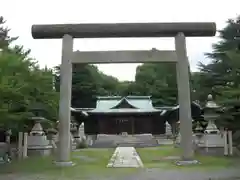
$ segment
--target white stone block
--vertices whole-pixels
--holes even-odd
[[[50,143],[46,136],[28,136],[27,140],[28,144],[28,146],[48,146]]]

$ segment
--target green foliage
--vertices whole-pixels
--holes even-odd
[[[10,28],[9,30],[6,26],[5,28],[4,25],[6,22],[2,16],[0,16],[0,49],[7,50],[11,42],[15,41],[16,39],[17,41],[17,37],[10,37],[8,34],[10,30]]]
[[[117,88],[119,84],[119,82],[116,78],[109,76],[106,75],[99,71],[96,66],[85,64],[73,64],[72,85],[72,106],[80,108],[81,107],[85,108],[90,107],[95,107],[96,101],[96,97],[99,96],[104,96],[113,95],[117,94]],[[55,82],[56,89],[59,93],[60,87],[60,68],[58,65],[56,68],[55,66],[56,78],[56,84]]]
[[[21,60],[17,59],[17,55],[13,54],[3,53],[0,57],[0,90],[1,98],[0,96],[1,107],[0,114],[1,118],[1,122],[2,122],[6,124],[5,120],[6,121],[12,122],[17,119],[22,119],[26,118],[27,115],[28,117],[28,112],[26,110],[27,106],[29,106],[29,98],[25,96],[25,91],[26,93],[28,91],[27,86],[29,84],[26,84],[25,79],[28,75],[24,70],[28,69],[28,64],[24,62],[23,61],[21,65]],[[19,111],[23,112],[19,114]],[[21,71],[25,73],[20,73]]]
[[[153,96],[153,103],[158,106],[167,105],[173,105],[177,104],[177,92],[176,71],[176,65],[173,63],[163,63],[157,64],[149,63],[145,63],[137,68],[135,80],[133,87],[135,88],[135,92],[132,92],[136,95],[149,95]]]
[[[40,68],[35,60],[29,58],[29,54],[30,50],[25,51],[22,46],[9,47],[10,43],[18,38],[8,36],[9,29],[3,26],[5,22],[3,18],[0,18],[0,48],[4,50],[0,58],[0,114],[1,118],[0,123],[9,126],[14,126],[18,122],[23,122],[28,117],[32,115],[31,110],[33,104],[43,104],[45,111],[44,117],[53,120],[57,119],[58,101],[58,94],[60,87],[60,66],[55,67],[54,70],[46,68]],[[126,81],[120,82],[116,78],[106,75],[99,71],[96,66],[87,64],[73,64],[72,89],[72,106],[80,108],[95,107],[97,96],[108,96],[115,95],[126,96],[131,95],[152,96],[153,102],[155,106],[160,106],[177,105],[177,99],[176,67],[174,63],[161,63],[157,64],[149,63],[145,63],[137,67],[135,82]],[[237,33],[237,25],[239,25],[240,16],[233,20],[229,20],[227,26],[219,32],[221,40],[217,43],[213,45],[213,52],[205,55],[213,60],[212,62],[206,65],[199,63],[200,72],[195,73],[191,73],[191,80],[190,84],[193,91],[191,95],[193,100],[198,100],[204,105],[208,94],[212,94],[217,101],[225,107],[220,123],[232,129],[239,127],[239,122],[238,107],[240,95],[240,60],[240,52],[238,48],[240,40],[235,38]],[[55,86],[56,92],[53,88],[53,75],[55,80]]]
[[[1,123],[4,123],[6,125],[11,124],[17,122],[26,120],[28,117],[33,115],[31,112],[31,106],[37,102],[41,103],[45,105],[47,110],[46,118],[56,119],[58,102],[58,94],[53,90],[52,81],[52,74],[51,70],[47,69],[41,69],[31,63],[33,62],[29,59],[24,59],[20,58],[17,54],[5,52],[0,56],[0,103],[0,109]]]
[[[240,24],[240,16],[235,19],[228,20],[227,25],[223,30],[219,31],[219,35],[221,40],[217,43],[213,44],[213,53],[206,53],[207,57],[211,58],[212,62],[206,65],[200,63],[199,66],[201,72],[195,78],[195,84],[199,92],[197,95],[199,100],[203,101],[203,96],[207,97],[207,94],[211,93],[215,98],[217,102],[221,104],[224,108],[223,112],[220,117],[218,121],[219,125],[223,126],[232,130],[235,131],[240,128],[240,123],[239,119],[240,115],[239,109],[240,105],[240,52],[238,48],[240,40],[235,38]]]
[[[53,74],[51,69],[45,68],[40,68],[35,60],[29,58],[29,50],[25,51],[23,46],[18,46],[10,47],[11,42],[18,38],[12,38],[8,36],[9,29],[3,27],[4,22],[3,18],[0,18],[0,31],[3,32],[0,41],[0,47],[3,51],[0,55],[0,115],[0,125],[5,127],[10,128],[17,130],[24,128],[28,121],[29,117],[33,116],[32,110],[32,106],[37,103],[44,104],[46,110],[45,117],[49,119],[53,120],[57,118],[58,97],[58,93],[54,91],[53,86]]]

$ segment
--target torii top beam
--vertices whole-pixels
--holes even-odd
[[[185,36],[192,37],[215,36],[216,30],[216,24],[212,22],[184,22],[180,23],[126,23],[104,24],[58,24],[32,25],[32,37],[35,39],[57,39],[61,38],[66,34],[70,35],[74,38],[100,38],[133,37],[173,37],[177,35],[177,33],[181,32],[185,34]]]

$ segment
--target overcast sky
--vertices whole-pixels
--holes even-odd
[[[223,1],[211,0],[203,0],[199,1],[187,0],[169,0],[165,1],[161,0],[43,0],[39,1],[27,0],[0,0],[0,15],[3,15],[7,21],[7,25],[12,29],[10,35],[20,37],[16,43],[32,50],[31,56],[37,59],[42,67],[45,65],[52,67],[60,63],[61,59],[61,40],[34,40],[31,36],[31,24],[38,24],[65,23],[105,23],[128,22],[185,22],[202,21],[211,22],[213,21],[217,23],[217,29],[223,28],[227,19],[236,17],[240,11],[240,0]],[[143,39],[79,39],[74,41],[74,49],[83,51],[100,50],[149,50],[153,48],[162,49],[174,49],[173,39],[165,38],[145,38]],[[217,37],[209,37],[207,38],[188,38],[187,41],[188,54],[192,70],[195,71],[197,68],[197,62],[200,61],[206,63],[210,60],[204,59],[204,52],[210,52],[212,43],[217,41]],[[105,73],[116,77],[120,80],[134,80],[135,70],[138,64],[106,64],[104,65],[98,65],[99,69]]]

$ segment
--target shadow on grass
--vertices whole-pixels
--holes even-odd
[[[174,163],[179,159],[174,159],[175,158],[180,158],[180,150],[179,148],[175,148],[171,146],[160,146],[162,147],[148,148],[141,148],[137,149],[138,154],[139,153],[140,157],[142,160],[145,168],[154,168],[171,169],[188,170],[192,170],[211,171],[221,169],[223,169],[236,166],[237,159],[230,158],[228,157],[219,157],[207,156],[195,155],[195,159],[200,161],[200,164],[193,165],[179,166],[178,166]],[[173,159],[170,159],[172,158],[167,159],[166,157],[172,157]],[[238,159],[238,162],[240,162],[240,159]]]

